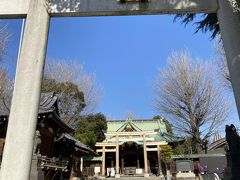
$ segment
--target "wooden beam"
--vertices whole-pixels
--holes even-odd
[[[150,131],[136,131],[132,132],[111,132],[105,133],[105,136],[117,136],[115,135],[122,136],[143,136],[144,134],[147,135],[156,135],[157,133],[158,132]]]
[[[109,147],[116,147],[116,143],[114,142],[97,142],[95,146],[98,147],[104,147],[102,146]],[[162,142],[146,142],[147,147],[148,146],[152,146],[157,145],[155,146],[160,145],[165,145],[169,144],[165,141],[160,141]],[[129,141],[131,141],[130,139]],[[147,138],[146,139],[147,141]]]
[[[148,146],[150,146],[153,145],[151,146],[158,145],[165,145],[169,144],[165,141],[160,141],[162,142],[146,142],[147,147]]]
[[[98,147],[104,147],[102,146],[109,147],[115,147],[116,145],[116,143],[100,142],[97,142],[95,146]]]
[[[158,148],[148,148],[145,150],[150,151],[158,151]]]
[[[148,0],[150,1],[145,3],[137,2],[131,2],[121,3],[116,0],[49,0],[50,2],[48,5],[46,2],[46,7],[48,7],[48,11],[51,17],[62,17],[85,16],[110,16],[133,15],[163,14],[191,13],[212,13],[217,11],[218,7],[217,0]],[[26,17],[28,10],[30,0],[0,0],[0,18],[21,18]]]
[[[116,148],[112,149],[105,149],[105,152],[116,152]],[[102,149],[98,149],[95,151],[99,152],[103,152],[103,150]]]

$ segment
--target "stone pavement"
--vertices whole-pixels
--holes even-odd
[[[160,180],[162,179],[161,178],[159,177],[153,177],[155,176],[151,177],[146,177],[148,178],[144,177],[137,177],[129,176],[131,177],[127,176],[123,176],[125,177],[121,177],[117,179],[115,178],[106,178],[103,180]],[[163,180],[164,178],[163,179],[161,180]]]
[[[127,176],[123,176],[117,179],[115,178],[104,178],[100,180],[166,180],[164,179],[166,178],[162,177],[163,178],[154,176],[146,177],[141,177]],[[199,178],[197,177],[195,178],[178,178],[178,180],[194,180],[192,179],[196,180],[199,180]],[[174,180],[177,178],[172,178],[172,180]]]
[[[152,176],[148,177],[138,176],[120,176],[122,177],[115,179],[117,178],[109,177],[104,178],[101,180],[165,180],[165,179],[163,176],[162,178],[159,176]]]

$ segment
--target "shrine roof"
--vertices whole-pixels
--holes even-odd
[[[41,114],[44,116],[46,114],[50,114],[52,118],[49,118],[53,121],[50,121],[61,127],[62,130],[64,130],[64,132],[68,132],[69,133],[74,132],[74,129],[62,121],[60,117],[59,116],[58,106],[57,103],[58,99],[57,95],[53,92],[48,92],[50,93],[41,93],[39,105],[39,108],[38,115],[42,115]],[[10,102],[6,100],[1,98],[0,101],[0,117],[8,118],[10,112],[9,108],[10,106]]]
[[[208,150],[213,150],[218,148],[227,144],[226,138],[222,138],[220,139],[215,141],[208,145]]]
[[[163,133],[159,133],[155,136],[155,140],[158,141],[165,141],[169,143],[176,142],[184,141],[185,139],[181,137],[176,136],[165,132]]]
[[[160,119],[139,120],[135,120],[127,119],[128,120],[123,120],[109,121],[107,122],[108,130],[107,128],[107,133],[116,132],[126,132],[127,134],[127,130],[139,132],[144,131],[151,132],[156,132],[156,134],[152,134],[146,135],[146,140],[149,141],[156,142],[165,141],[169,143],[183,141],[184,139],[185,138],[175,136],[171,134],[168,133],[166,127],[165,122]],[[130,141],[128,135],[125,136],[121,135],[123,136],[119,136],[119,140],[120,144],[122,144],[129,141],[135,142],[137,144],[143,144],[143,141],[140,137],[140,139],[136,136],[132,136]],[[108,136],[105,141],[109,142],[113,142],[116,141],[114,134],[113,136]]]
[[[52,112],[56,110],[57,110],[57,100],[58,98],[56,94],[52,92],[48,93],[41,93],[40,101],[39,106],[39,113],[45,113]]]
[[[55,93],[51,92],[49,93],[41,93],[40,101],[39,106],[39,114],[52,112],[56,110],[57,110],[57,95]],[[8,116],[10,112],[10,101],[6,99],[8,98],[2,99],[1,97],[0,102],[0,116]]]
[[[102,156],[86,156],[82,158],[85,160],[83,161],[102,161]]]
[[[149,142],[158,142],[165,141],[169,143],[184,141],[184,138],[169,134],[170,133],[163,132],[165,133],[158,132],[157,134],[147,135],[146,136],[146,141]],[[130,140],[128,135],[124,136],[119,136],[119,144],[121,145],[125,143],[130,141],[135,143],[139,145],[143,144],[143,140],[142,137],[135,136],[131,136]],[[116,141],[116,137],[114,136],[107,136],[104,142],[114,142]]]
[[[165,123],[159,119],[138,120],[132,120],[129,119],[125,120],[116,120],[108,121],[107,124],[108,127],[107,132],[120,132],[124,131],[124,130],[128,125],[132,127],[135,131],[155,131],[160,132],[162,133],[167,132]]]
[[[109,134],[106,138],[105,142],[116,142],[116,138],[114,134],[113,136],[112,133],[117,132],[126,132],[126,137],[122,134],[119,138],[119,143],[122,144],[126,142],[131,141],[137,144],[143,144],[143,140],[137,136],[131,136],[131,140],[129,140],[129,136],[127,134],[129,131],[132,132],[139,132],[144,131],[149,132],[153,132],[155,133],[146,135],[146,140],[149,142],[158,142],[165,141],[169,143],[175,142],[184,141],[184,138],[175,136],[167,132],[166,125],[163,120],[158,119],[140,120],[136,120],[126,119],[128,120],[108,121],[107,124],[108,127],[106,135],[109,133]]]
[[[57,139],[56,142],[63,140],[63,141],[67,140],[68,141],[72,144],[77,148],[81,150],[87,151],[87,152],[95,155],[96,154],[91,148],[86,145],[82,143],[81,142],[70,135],[66,133],[63,133],[60,138]]]

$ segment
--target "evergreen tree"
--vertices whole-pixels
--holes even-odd
[[[75,137],[81,141],[83,143],[91,147],[93,149],[96,143],[96,142],[100,142],[104,140],[105,138],[104,132],[106,132],[107,128],[107,123],[106,118],[102,113],[98,113],[96,114],[92,114],[80,117],[75,126],[76,134],[75,132]]]

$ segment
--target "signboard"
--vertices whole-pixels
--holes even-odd
[[[176,163],[176,170],[179,171],[192,171],[192,161],[190,160],[177,160]]]
[[[94,167],[94,171],[95,175],[96,173],[100,173],[100,167]]]
[[[142,169],[136,169],[136,173],[137,175],[141,175],[143,173]]]

